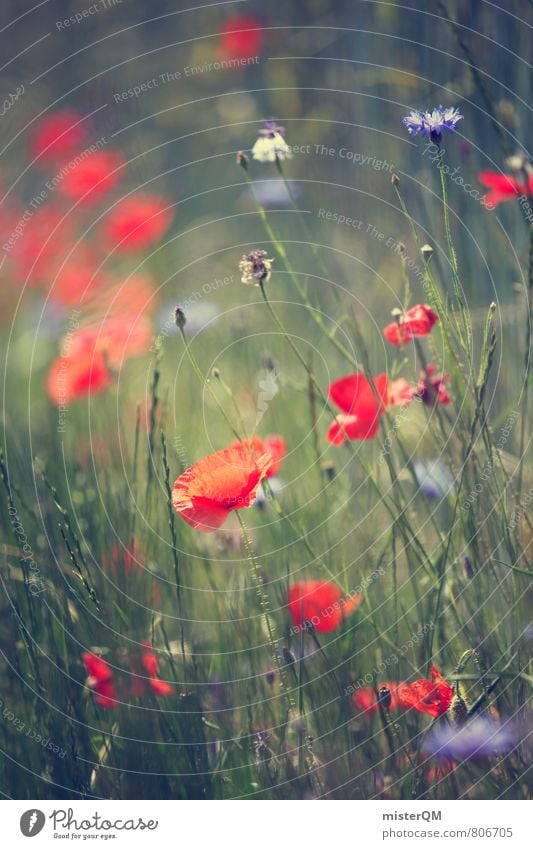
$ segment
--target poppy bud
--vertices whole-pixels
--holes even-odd
[[[468,715],[468,709],[465,701],[460,695],[456,694],[453,698],[449,710],[449,715],[452,721],[457,725],[461,725],[466,722]]]
[[[181,307],[177,306],[174,313],[175,322],[176,326],[180,329],[184,328],[186,324],[186,319],[184,311]]]
[[[379,687],[378,696],[378,702],[386,711],[390,710],[392,697],[390,689],[385,686]]]
[[[237,164],[241,166],[244,170],[247,170],[248,164],[248,158],[244,152],[240,150],[237,154],[236,160]]]

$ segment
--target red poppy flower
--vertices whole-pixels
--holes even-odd
[[[273,477],[278,474],[282,461],[286,454],[287,450],[287,444],[285,439],[280,435],[270,435],[263,440],[261,437],[255,436],[250,439],[245,439],[241,441],[235,441],[228,447],[232,448],[242,446],[250,450],[253,455],[257,457],[270,453],[271,461],[266,473],[267,478]]]
[[[401,684],[398,690],[399,703],[404,709],[412,708],[436,718],[447,712],[453,699],[453,689],[444,679],[436,666],[431,666],[430,671],[430,679],[419,679],[410,684]]]
[[[122,155],[116,152],[98,151],[81,160],[63,176],[58,184],[58,191],[72,201],[80,200],[84,203],[93,203],[100,200],[103,196],[114,189],[124,174],[121,167],[124,162]]]
[[[259,55],[263,39],[260,20],[254,17],[245,15],[235,15],[228,20],[220,32],[220,50],[222,55],[227,58],[241,59]]]
[[[158,196],[148,195],[134,195],[119,202],[109,213],[105,223],[104,229],[106,240],[116,246],[117,250],[124,251],[142,250],[158,243],[171,224],[173,213],[168,207],[168,202]]]
[[[527,185],[514,176],[491,171],[483,171],[479,173],[478,178],[482,185],[490,189],[484,199],[486,203],[495,206],[510,199],[525,195],[533,196],[533,173],[528,175]]]
[[[362,597],[358,593],[348,598],[343,598],[340,588],[333,583],[314,580],[310,580],[293,584],[289,590],[288,606],[294,625],[298,628],[312,627],[319,632],[326,633],[336,629],[345,617],[357,609]]]
[[[421,399],[424,404],[431,405],[436,402],[445,405],[449,404],[451,399],[448,390],[451,379],[450,373],[444,372],[439,375],[434,374],[436,370],[434,365],[428,364],[426,370],[421,373],[421,377],[416,390],[416,395]]]
[[[87,652],[82,654],[82,659],[88,674],[87,682],[87,686],[95,692],[95,701],[102,707],[108,709],[112,709],[116,707],[118,703],[117,695],[115,689],[112,679],[112,670],[108,663],[101,657],[91,652]]]
[[[395,321],[386,326],[383,331],[385,338],[391,343],[397,346],[405,344],[415,338],[428,335],[432,328],[438,321],[438,315],[427,305],[419,304],[408,310]]]
[[[87,136],[85,126],[81,121],[81,116],[73,110],[67,109],[53,113],[39,120],[32,134],[31,145],[32,157],[39,158],[46,162],[51,159],[55,159],[75,151]]]
[[[175,509],[188,524],[202,532],[212,532],[221,526],[231,511],[250,506],[256,497],[258,487],[272,462],[272,458],[269,452],[257,457],[244,446],[238,445],[208,455],[184,472],[175,482],[172,494],[172,502]]]
[[[175,694],[172,686],[159,678],[159,665],[157,655],[151,643],[145,642],[141,651],[140,658],[140,666],[138,671],[133,671],[133,675],[132,692],[134,696],[141,697],[145,695],[146,687],[146,683],[154,695],[165,697]],[[133,669],[137,669],[137,664],[133,663]]]
[[[70,222],[65,219],[62,211],[54,207],[40,207],[33,213],[29,220],[20,224],[22,228],[21,235],[15,244],[10,255],[15,264],[19,276],[26,278],[31,282],[53,279],[61,263],[72,245],[72,232]]]
[[[148,320],[142,318],[136,321],[132,321],[131,316],[127,314],[119,316],[111,316],[98,323],[85,326],[70,335],[68,346],[68,353],[70,358],[99,352],[103,354],[110,365],[114,368],[119,368],[127,357],[143,353],[148,350],[151,340],[151,326]]]
[[[102,274],[98,270],[98,264],[88,251],[83,249],[77,251],[75,255],[64,264],[53,281],[50,297],[64,306],[69,306],[83,302],[92,297],[95,291],[101,287],[104,281]]]
[[[373,714],[378,712],[378,703],[374,689],[370,686],[357,688],[352,696],[352,702],[355,708],[360,712],[367,714]],[[399,707],[398,690],[399,684],[396,682],[390,682],[386,681],[378,685],[378,691],[382,688],[387,688],[391,695],[391,700],[389,710],[394,711]]]
[[[86,351],[75,356],[60,356],[53,362],[46,379],[46,387],[50,400],[58,406],[63,406],[74,400],[90,395],[98,394],[108,388],[112,382],[112,377],[102,353],[98,351]]]
[[[334,445],[341,445],[346,438],[353,440],[364,440],[373,439],[377,434],[380,416],[384,413],[389,401],[389,385],[387,375],[383,374],[373,379],[371,384],[362,373],[355,373],[332,382],[330,386],[328,392],[333,403],[341,409],[342,413],[330,427],[327,436],[328,442]]]

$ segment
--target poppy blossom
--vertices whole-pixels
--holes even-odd
[[[75,256],[68,260],[58,272],[53,282],[50,294],[52,299],[65,306],[77,304],[90,297],[100,288],[104,281],[102,275],[98,270],[98,264],[86,250],[78,250]]]
[[[72,232],[70,222],[66,220],[62,211],[54,206],[43,207],[34,212],[31,218],[26,222],[21,236],[15,244],[10,254],[20,276],[28,279],[30,283],[39,282],[53,278],[65,256],[72,245]]]
[[[112,670],[108,663],[101,657],[91,652],[86,652],[82,655],[82,659],[88,674],[87,682],[87,686],[94,691],[97,704],[106,709],[112,709],[116,707],[118,703],[117,695],[112,678],[113,678]]]
[[[389,383],[386,373],[372,379],[372,384],[362,373],[355,373],[332,382],[329,388],[328,393],[331,400],[342,412],[330,427],[327,435],[328,443],[335,445],[341,445],[346,438],[353,440],[366,440],[373,439],[378,432],[380,416],[384,413],[389,402]]]
[[[399,685],[398,694],[401,707],[407,709],[411,708],[436,718],[447,712],[453,699],[453,689],[445,680],[437,667],[433,665],[430,669],[430,679],[417,679],[413,683]]]
[[[131,323],[129,316],[105,319],[102,323],[84,327],[70,334],[65,344],[65,353],[54,361],[46,379],[46,388],[51,401],[59,406],[86,396],[100,393],[112,384],[112,369],[118,369],[129,356],[141,353],[149,348],[151,337],[151,326],[145,319]]]
[[[134,676],[132,688],[133,695],[139,697],[144,695],[146,689],[145,684],[147,683],[149,690],[155,695],[164,697],[173,695],[174,691],[171,685],[159,678],[159,665],[157,655],[153,647],[150,643],[143,643],[140,658],[140,668],[138,672],[134,672]]]
[[[451,399],[448,390],[451,379],[450,373],[444,372],[437,375],[435,366],[429,363],[426,368],[422,373],[416,390],[416,394],[422,401],[425,405],[432,405],[436,402],[443,405],[449,404]]]
[[[254,17],[246,15],[236,15],[229,19],[220,31],[220,51],[224,57],[236,59],[248,58],[259,54],[263,39],[260,20]]]
[[[432,328],[438,321],[438,315],[427,305],[419,304],[408,310],[384,328],[383,333],[386,339],[391,343],[397,346],[405,344],[415,338],[425,336],[429,334]]]
[[[73,110],[66,109],[54,113],[39,120],[33,132],[30,146],[32,154],[35,158],[40,158],[45,161],[67,155],[75,151],[86,137],[86,130],[79,114]]]
[[[352,696],[352,703],[357,710],[365,714],[373,714],[378,712],[378,701],[374,688],[370,686],[357,688]],[[394,711],[399,707],[398,692],[399,683],[395,682],[384,682],[378,685],[378,693],[382,688],[386,688],[390,694],[390,704],[388,710]]]
[[[259,485],[272,463],[272,456],[268,452],[258,457],[245,446],[238,445],[212,453],[205,457],[181,474],[173,485],[172,500],[174,508],[185,521],[194,528],[203,532],[213,532],[222,525],[231,511],[250,506],[255,499]]]
[[[143,353],[148,350],[151,340],[151,326],[148,320],[141,318],[134,322],[129,314],[119,316],[111,316],[98,323],[94,323],[83,327],[72,333],[69,339],[68,351],[69,357],[74,358],[80,355],[95,352],[102,352],[111,366],[117,368],[130,356]]]
[[[398,378],[392,382],[390,389],[390,394],[389,403],[392,405],[408,406],[417,394],[417,387],[411,385],[403,378]]]
[[[289,590],[288,606],[294,625],[300,629],[314,628],[318,632],[326,633],[334,630],[339,627],[345,616],[355,611],[360,603],[362,597],[358,594],[354,594],[347,598],[343,598],[341,590],[335,583],[315,580],[310,580],[293,584]]]
[[[58,184],[58,191],[72,201],[81,201],[85,203],[92,203],[98,201],[106,194],[114,189],[120,181],[122,175],[121,168],[124,162],[122,155],[116,152],[97,151],[78,162],[63,176]]]
[[[56,406],[63,406],[74,400],[90,395],[98,394],[108,388],[112,383],[112,376],[102,352],[86,350],[75,356],[60,356],[53,362],[46,379],[46,387],[49,398]]]
[[[157,244],[170,226],[173,215],[166,200],[157,196],[145,194],[128,197],[120,201],[108,214],[104,226],[106,240],[116,246],[116,250],[125,251],[142,250]]]
[[[500,203],[525,195],[533,196],[533,173],[530,173],[527,178],[527,186],[524,180],[519,180],[516,176],[502,174],[491,171],[483,171],[479,173],[478,178],[481,184],[490,190],[487,194],[484,199],[486,203],[496,206]]]
[[[261,437],[255,436],[250,439],[246,439],[231,443],[230,448],[241,446],[249,450],[256,457],[269,453],[272,459],[271,463],[267,469],[266,476],[268,478],[274,477],[278,474],[282,461],[286,454],[287,450],[287,444],[285,439],[280,435],[270,435],[263,440]]]

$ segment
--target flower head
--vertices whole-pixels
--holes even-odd
[[[271,462],[266,471],[266,477],[271,478],[278,474],[283,459],[287,452],[287,444],[285,439],[279,434],[267,436],[264,440],[258,436],[254,436],[249,439],[237,440],[230,444],[229,448],[237,448],[241,447],[250,452],[254,458],[260,457],[266,454],[270,454],[271,458]]]
[[[456,130],[458,122],[464,118],[457,107],[443,107],[442,105],[431,110],[423,112],[418,110],[412,110],[402,121],[407,128],[409,133],[413,135],[421,134],[430,137],[433,142],[440,142],[442,136],[442,132],[446,130],[452,132]]]
[[[144,642],[142,646],[140,658],[140,667],[137,671],[138,663],[133,663],[133,673],[134,675],[132,689],[133,695],[139,697],[144,695],[147,684],[149,690],[155,695],[164,697],[173,695],[174,691],[171,685],[159,678],[159,665],[156,652],[150,643]]]
[[[235,15],[228,19],[220,32],[220,51],[225,58],[236,59],[247,58],[259,54],[263,38],[260,20],[250,15]]]
[[[476,717],[461,725],[441,725],[433,729],[424,744],[424,750],[432,755],[444,758],[452,757],[463,760],[487,756],[501,756],[513,749],[517,741],[517,730],[510,721],[502,723],[486,715]]]
[[[356,610],[361,600],[361,596],[357,593],[347,598],[343,598],[340,588],[334,583],[315,580],[310,580],[293,584],[289,590],[288,608],[294,624],[297,628],[304,629],[314,628],[318,632],[326,633],[334,630],[338,627],[346,616]]]
[[[241,282],[247,285],[259,285],[268,281],[271,275],[272,264],[273,260],[268,258],[266,250],[257,249],[247,254],[243,255],[239,265],[239,270],[241,273]]]
[[[415,338],[426,336],[439,319],[437,314],[426,304],[418,304],[399,316],[396,321],[392,322],[384,328],[383,333],[386,339],[392,344],[399,346],[407,343]]]
[[[435,374],[436,369],[434,365],[428,364],[426,368],[421,374],[419,382],[416,389],[416,394],[422,401],[425,405],[433,405],[437,403],[444,405],[449,404],[451,399],[448,390],[451,379],[450,373],[444,372],[440,374]]]
[[[31,153],[36,158],[41,158],[44,163],[74,152],[86,137],[86,130],[82,122],[82,116],[73,110],[65,109],[42,118],[37,124],[31,138]]]
[[[430,679],[417,679],[413,683],[400,685],[398,691],[399,702],[401,707],[407,709],[411,708],[436,718],[447,712],[453,699],[453,689],[445,680],[436,666],[431,666],[430,671]]]
[[[259,136],[252,149],[252,154],[254,159],[263,163],[281,161],[292,158],[292,153],[289,146],[284,139],[285,128],[277,125],[276,121],[267,121],[259,131]]]
[[[91,652],[86,652],[81,656],[88,675],[87,682],[87,686],[94,691],[97,704],[106,709],[112,709],[116,707],[118,703],[116,691],[112,680],[113,676],[111,667],[103,658]]]
[[[122,155],[116,152],[98,151],[81,160],[65,174],[58,186],[58,191],[72,201],[80,201],[85,204],[92,203],[98,201],[106,194],[114,189],[121,179],[121,170],[124,163]]]
[[[245,446],[238,445],[208,455],[181,474],[173,485],[172,500],[174,508],[189,525],[202,532],[214,531],[222,525],[231,511],[250,506],[255,499],[258,487],[272,463],[270,452],[258,457]]]
[[[489,191],[484,198],[485,203],[494,206],[511,199],[522,196],[528,196],[533,197],[533,173],[527,174],[527,183],[524,175],[521,180],[517,176],[502,174],[491,171],[483,171],[478,174],[478,178],[482,185],[489,189]]]
[[[168,204],[164,199],[154,195],[141,194],[123,198],[108,214],[104,224],[104,233],[107,241],[115,246],[117,250],[124,252],[145,249],[158,243],[171,224],[172,218],[172,211],[168,208]]]
[[[362,373],[355,373],[334,381],[329,387],[328,393],[331,400],[342,412],[330,427],[326,438],[330,444],[339,445],[343,443],[345,439],[356,440],[366,440],[373,439],[378,431],[380,418],[383,414],[389,402],[389,383],[386,373],[372,379],[372,384]]]

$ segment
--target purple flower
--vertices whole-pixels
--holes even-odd
[[[275,120],[265,121],[263,126],[258,132],[258,136],[265,138],[273,138],[277,135],[284,136],[285,131],[285,127],[279,126]]]
[[[263,163],[272,162],[280,162],[286,159],[292,158],[292,152],[284,137],[285,128],[278,125],[276,121],[267,121],[258,132],[258,138],[252,149],[252,153],[253,159]]]
[[[424,747],[425,751],[432,755],[444,758],[452,758],[464,760],[477,757],[493,756],[506,754],[516,745],[517,737],[514,727],[510,720],[506,722],[499,722],[485,715],[477,717],[460,726],[442,725],[435,727],[428,737]]]
[[[435,108],[431,111],[426,111],[412,110],[409,115],[404,118],[403,122],[411,135],[421,134],[430,137],[432,141],[437,143],[441,141],[443,131],[448,131],[452,132],[456,130],[458,122],[464,118],[457,107],[446,107],[441,106]]]

